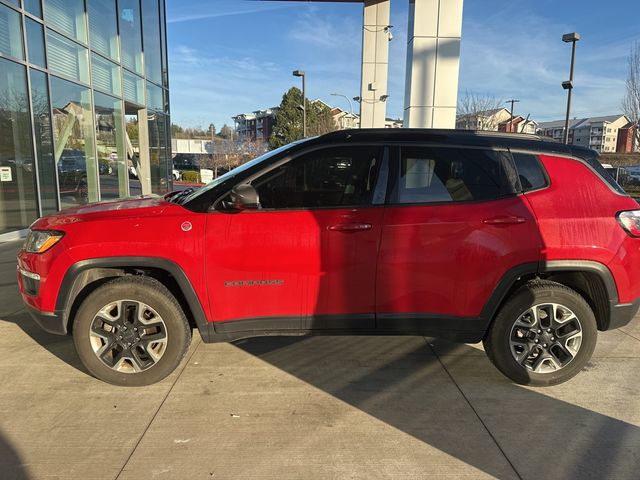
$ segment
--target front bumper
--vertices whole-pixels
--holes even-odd
[[[27,310],[35,322],[44,330],[50,333],[60,335],[67,335],[67,326],[64,321],[64,317],[61,312],[43,312],[27,304]]]

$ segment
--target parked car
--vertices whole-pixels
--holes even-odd
[[[544,386],[564,382],[582,370],[594,352],[598,332],[625,326],[639,310],[640,298],[640,209],[604,169],[594,151],[526,135],[439,130],[344,130],[287,145],[240,166],[202,188],[160,197],[139,197],[63,211],[35,221],[17,261],[20,292],[35,321],[48,332],[72,335],[78,355],[89,372],[107,382],[119,385],[147,385],[163,379],[178,366],[190,343],[192,328],[197,328],[204,342],[225,342],[262,335],[353,334],[438,336],[460,342],[483,342],[488,357],[503,374],[521,384]]]
[[[79,203],[86,203],[88,200],[87,171],[86,155],[81,150],[73,149],[64,149],[58,162],[58,174],[59,190],[61,195],[65,195],[72,194]]]

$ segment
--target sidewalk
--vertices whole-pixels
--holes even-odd
[[[382,478],[637,479],[640,464],[640,318],[623,330],[601,334],[595,357],[586,370],[567,384],[547,389],[530,389],[511,384],[492,367],[478,346],[459,345],[418,337],[349,337],[261,338],[230,344],[202,344],[197,334],[183,365],[166,380],[155,386],[125,389],[106,385],[85,373],[76,356],[70,338],[50,335],[40,330],[23,311],[14,314],[17,303],[7,275],[15,275],[10,246],[0,245],[1,282],[0,351],[4,353],[0,366],[0,479],[371,479]]]

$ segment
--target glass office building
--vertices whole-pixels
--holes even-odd
[[[164,0],[0,0],[0,240],[13,236],[40,216],[83,203],[150,193],[162,194],[169,190],[171,181],[165,8]]]

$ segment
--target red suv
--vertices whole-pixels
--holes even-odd
[[[602,167],[595,151],[546,141],[540,137],[437,130],[359,130],[338,132],[290,144],[240,166],[198,190],[85,205],[36,220],[17,261],[21,293],[36,322],[51,333],[72,334],[79,357],[92,375],[117,385],[143,385],[159,381],[176,368],[186,352],[195,326],[205,342],[231,341],[261,335],[341,334],[438,336],[467,343],[483,341],[490,360],[508,377],[521,384],[550,385],[565,381],[581,370],[594,351],[598,332],[626,325],[638,310],[640,298],[640,210]]]

